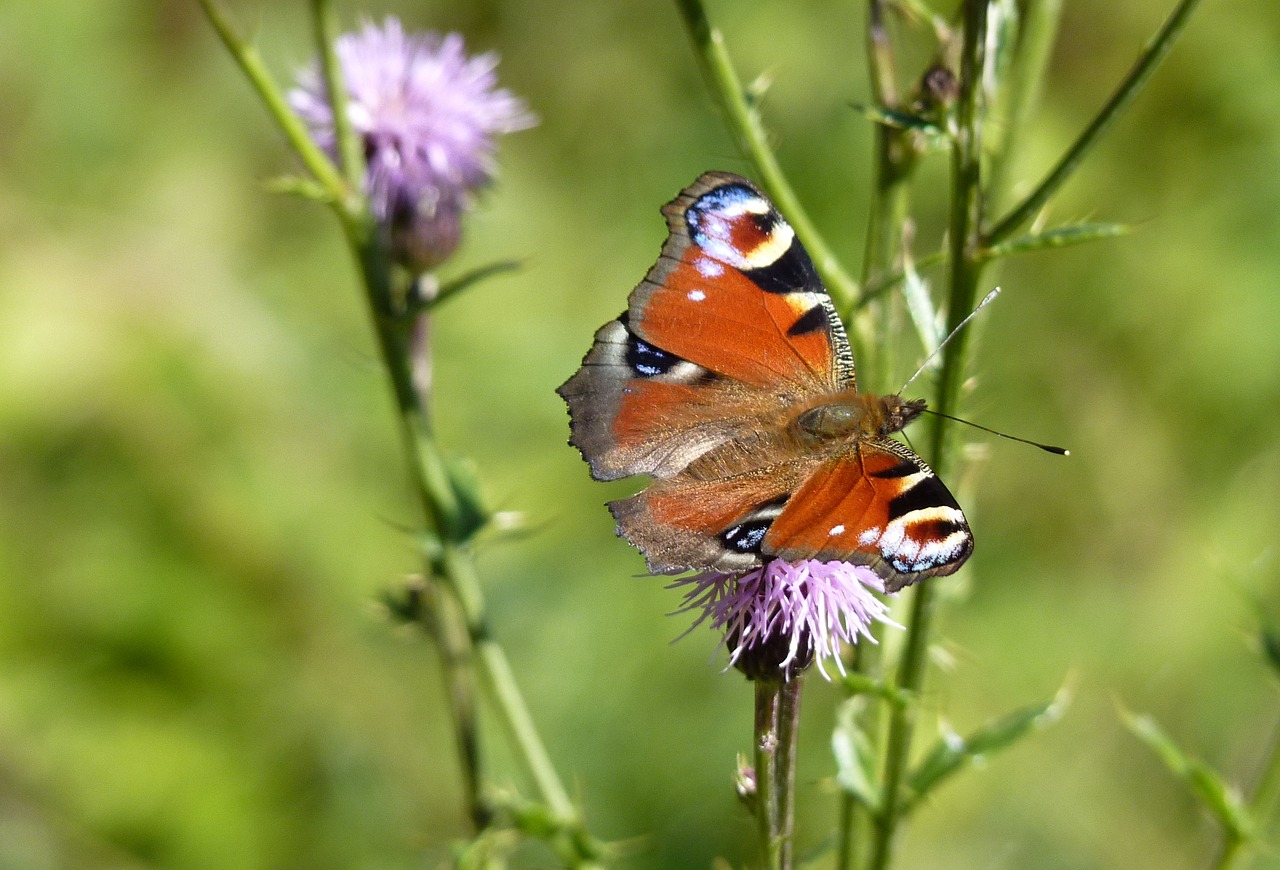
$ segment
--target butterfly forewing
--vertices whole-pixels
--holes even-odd
[[[628,311],[600,329],[580,371],[558,389],[571,411],[572,443],[580,449],[597,479],[607,480],[637,474],[670,477],[711,449],[759,427],[805,397],[853,384],[853,368],[846,336],[806,252],[786,222],[759,191],[743,178],[725,173],[706,173],[663,209],[670,232],[657,263],[631,294]]]
[[[670,233],[659,261],[631,295],[629,312],[633,331],[642,339],[721,376],[760,387],[793,386],[803,391],[852,385],[853,372],[847,340],[809,257],[792,229],[759,191],[738,176],[708,172],[664,208]]]

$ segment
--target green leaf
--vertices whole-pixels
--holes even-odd
[[[525,263],[521,260],[502,260],[479,267],[464,273],[458,277],[443,283],[431,293],[417,298],[410,307],[409,315],[413,316],[433,309],[448,299],[477,284],[492,277],[520,269]]]
[[[1133,227],[1124,224],[1104,223],[1087,223],[1061,227],[1043,232],[1020,236],[987,248],[981,252],[981,257],[988,260],[1006,256],[1062,247],[1126,235],[1133,231]]]
[[[918,333],[927,358],[933,355],[937,349],[942,338],[937,311],[929,292],[928,285],[916,270],[913,262],[907,257],[904,261],[902,292],[912,321]]]
[[[913,702],[914,698],[912,693],[880,680],[874,680],[860,673],[850,672],[843,676],[841,682],[854,695],[870,695],[887,701],[896,706],[903,707]]]
[[[1274,625],[1264,625],[1259,630],[1259,641],[1266,660],[1276,673],[1280,677],[1280,630]]]
[[[1021,27],[1021,18],[1016,0],[997,0],[989,5],[988,20],[988,42],[990,57],[987,62],[988,80],[985,84],[990,95],[1003,90],[1016,55]]]
[[[1060,692],[1054,699],[1022,708],[983,726],[966,737],[953,733],[945,734],[917,766],[906,782],[911,794],[903,809],[908,810],[933,789],[960,770],[990,754],[1007,748],[1034,729],[1046,726],[1060,717],[1068,701],[1066,692]]]
[[[837,713],[837,724],[832,736],[832,748],[837,768],[836,780],[839,787],[874,813],[879,812],[882,801],[880,788],[875,776],[876,762],[874,750],[868,737],[857,723],[858,714],[865,708],[865,697],[855,696],[842,704]]]
[[[314,180],[297,176],[280,176],[264,182],[268,192],[294,195],[306,199],[327,204],[333,202],[333,198],[325,187]]]
[[[927,134],[932,137],[940,137],[945,136],[945,130],[932,120],[921,116],[891,109],[882,106],[854,103],[852,107],[873,122],[898,129],[911,130]]]
[[[478,476],[474,463],[465,457],[454,457],[445,459],[451,486],[457,500],[457,511],[453,519],[454,525],[449,536],[458,543],[467,541],[487,523],[489,514],[483,503]]]
[[[1217,773],[1202,761],[1187,754],[1169,737],[1151,717],[1132,713],[1122,708],[1120,714],[1125,726],[1139,739],[1154,751],[1170,772],[1185,784],[1200,801],[1220,822],[1230,837],[1246,841],[1254,839],[1255,827],[1249,811],[1236,791],[1225,783]]]

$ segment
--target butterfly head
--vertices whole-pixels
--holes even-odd
[[[922,398],[903,400],[901,396],[897,394],[881,397],[882,411],[883,415],[879,434],[886,435],[902,430],[911,422],[923,413],[926,408],[926,400]]]

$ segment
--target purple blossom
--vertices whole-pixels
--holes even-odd
[[[842,643],[856,643],[860,637],[875,643],[869,627],[873,621],[897,625],[888,617],[888,606],[871,592],[883,592],[883,582],[868,568],[841,562],[802,561],[794,564],[774,559],[762,567],[740,575],[706,572],[677,580],[672,587],[686,587],[682,611],[701,610],[694,627],[709,619],[712,628],[723,632],[730,663],[752,676],[770,674],[788,677],[803,670],[814,658],[825,678],[824,659],[832,659],[842,674],[844,666],[840,656]]]
[[[472,193],[491,182],[495,174],[495,136],[533,126],[537,121],[520,99],[497,86],[495,53],[467,56],[460,34],[405,33],[399,20],[389,16],[380,27],[367,21],[359,31],[338,37],[335,49],[348,94],[348,113],[355,132],[362,138],[367,165],[365,187],[374,217],[389,230],[393,255],[401,262],[420,271],[436,266],[453,252],[459,240],[461,215],[471,207]],[[306,122],[318,144],[335,158],[337,149],[332,111],[318,63],[299,72],[298,85],[289,95],[290,104]]]

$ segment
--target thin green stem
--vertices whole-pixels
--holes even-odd
[[[1245,857],[1244,840],[1237,835],[1227,832],[1225,840],[1212,865],[1213,870],[1233,870],[1240,865],[1240,861]]]
[[[957,128],[952,154],[952,195],[949,227],[950,259],[948,318],[952,328],[972,309],[981,269],[976,241],[982,208],[981,187],[981,86],[987,18],[987,0],[964,0],[964,30],[957,109]],[[881,870],[891,866],[897,830],[902,818],[903,784],[906,774],[918,705],[911,704],[893,708],[890,716],[883,775],[883,802],[876,824],[869,867]],[[905,644],[895,683],[900,691],[918,695],[926,674],[929,642],[936,601],[935,585],[927,582],[915,587]],[[942,375],[937,404],[938,409],[950,414],[958,392],[959,374],[963,369],[965,332],[959,333],[943,351]],[[930,460],[943,473],[950,457],[945,450],[946,419],[938,418]]]
[[[469,635],[502,721],[518,751],[519,757],[541,795],[553,812],[563,820],[577,819],[577,812],[557,774],[517,685],[508,659],[502,647],[494,640],[489,631],[481,587],[470,555],[455,545],[445,545],[441,562],[462,605]]]
[[[482,765],[476,704],[474,650],[464,620],[457,611],[459,604],[455,597],[449,594],[438,578],[429,577],[424,594],[433,597],[430,611],[436,618],[434,635],[440,648],[455,738],[462,766],[464,792],[474,830],[481,831],[489,825],[492,816],[488,803],[483,799],[481,776]]]
[[[783,684],[777,680],[754,680],[755,696],[755,707],[753,741],[756,787],[756,800],[755,804],[757,828],[764,867],[768,870],[781,870],[782,848],[780,834],[777,762],[779,743],[779,709]]]
[[[808,216],[781,169],[771,148],[757,109],[748,99],[730,60],[722,33],[710,25],[701,0],[677,0],[677,6],[684,20],[705,79],[724,113],[730,129],[741,152],[751,160],[767,192],[790,223],[811,257],[838,310],[847,310],[859,296],[859,287],[843,268]]]
[[[1010,174],[1013,168],[1019,138],[1024,134],[1039,96],[1046,71],[1051,57],[1061,11],[1062,0],[1033,0],[1025,5],[1015,57],[1002,89],[1006,94],[1004,115],[999,127],[999,143],[992,151],[987,187],[989,205],[994,209],[1004,208],[1007,200]]]
[[[353,252],[362,269],[374,317],[380,351],[393,388],[411,474],[427,526],[442,537],[440,555],[434,560],[459,604],[479,667],[490,689],[497,710],[540,794],[555,814],[565,820],[576,820],[576,811],[556,773],[515,682],[506,654],[488,632],[483,595],[468,553],[463,546],[451,538],[459,529],[457,498],[432,433],[421,396],[412,378],[407,321],[397,313],[386,264],[371,230],[367,234],[352,236]]]
[[[1264,829],[1280,795],[1280,725],[1273,730],[1266,752],[1263,769],[1253,790],[1253,796],[1248,802],[1248,815],[1260,829]],[[1239,865],[1249,852],[1245,847],[1251,843],[1238,830],[1226,829],[1222,832],[1224,839],[1211,865],[1212,870],[1232,870]]]
[[[949,267],[946,334],[950,334],[974,308],[983,263],[979,236],[984,203],[981,183],[982,129],[982,76],[985,60],[984,40],[988,9],[986,0],[964,0],[965,26],[957,107],[957,128],[952,153],[952,191],[948,231]],[[962,330],[944,347],[939,387],[935,407],[941,413],[954,414],[965,363],[970,331]],[[948,429],[944,418],[936,417],[930,460],[940,468],[946,467],[945,445]]]
[[[360,141],[353,128],[348,110],[348,93],[343,77],[343,72],[336,52],[337,20],[332,0],[312,0],[313,20],[318,55],[333,117],[340,167],[350,189],[358,190],[362,187],[365,170],[364,156]]]
[[[795,779],[799,731],[800,703],[803,685],[803,675],[795,675],[781,686],[778,708],[778,745],[776,777],[776,789],[778,797],[778,835],[780,842],[780,857],[779,864],[782,870],[790,870],[794,860],[794,807]]]
[[[983,235],[986,244],[993,244],[1005,239],[1033,217],[1072,174],[1121,112],[1128,107],[1169,51],[1201,0],[1181,0],[1125,78],[1098,114],[1034,191]]]
[[[886,124],[875,124],[875,175],[865,243],[861,285],[863,290],[892,269],[908,207],[910,169],[913,162],[905,132]],[[868,7],[867,46],[869,77],[874,97],[878,106],[885,110],[897,110],[898,102],[893,45],[884,20],[884,0],[871,0]],[[874,334],[877,338],[869,343],[871,353],[868,364],[878,392],[886,391],[893,375],[893,352],[898,310],[894,297],[884,297],[877,303],[879,314]]]
[[[1267,753],[1265,765],[1256,785],[1251,803],[1254,818],[1260,825],[1264,825],[1269,817],[1275,810],[1277,802],[1280,797],[1280,725],[1273,730]]]
[[[875,820],[875,828],[868,867],[878,870],[891,866],[897,830],[901,821],[902,797],[901,791],[906,772],[917,709],[916,705],[909,704],[892,708],[885,751],[885,765],[883,775],[883,801],[880,813]],[[936,603],[935,587],[928,582],[916,587],[911,604],[908,631],[897,673],[897,686],[902,690],[918,692],[923,683],[927,666],[929,640]]]
[[[875,167],[860,286],[865,289],[891,271],[901,243],[901,230],[908,211],[911,156],[903,132],[886,124],[874,125]],[[885,111],[898,108],[894,44],[885,20],[885,0],[869,0],[865,35],[869,82],[874,102]],[[862,846],[870,840],[872,818],[867,808],[846,791],[841,797],[837,837],[837,869],[846,870],[856,865]],[[878,308],[876,340],[868,342],[870,370],[878,392],[886,391],[893,375],[893,337],[897,335],[897,297],[886,295],[875,302],[873,310]],[[859,712],[856,723],[879,758],[883,713],[883,705],[873,698]],[[851,670],[877,682],[882,676],[882,650],[878,644],[858,644]]]
[[[592,867],[597,846],[585,831],[540,739],[505,654],[488,632],[483,595],[466,543],[470,532],[452,477],[433,435],[425,399],[413,380],[413,316],[407,309],[408,295],[395,292],[384,240],[360,191],[362,169],[357,140],[346,119],[345,93],[333,48],[334,15],[328,0],[313,0],[316,36],[321,48],[322,66],[331,95],[346,178],[314,143],[300,119],[291,110],[254,48],[241,37],[217,0],[198,0],[209,20],[305,164],[330,198],[362,277],[377,343],[391,385],[414,493],[422,511],[428,540],[424,548],[429,582],[436,591],[447,592],[456,606],[440,602],[432,609],[441,621],[436,630],[443,649],[455,729],[472,814],[478,827],[488,823],[481,776],[474,696],[474,666],[483,674],[495,706],[535,786],[560,824],[574,867]]]
[[[364,208],[357,190],[349,187],[335,165],[313,141],[301,119],[289,108],[287,101],[254,47],[240,35],[226,10],[215,0],[197,0],[217,33],[308,170],[327,192],[345,226],[355,223]]]

